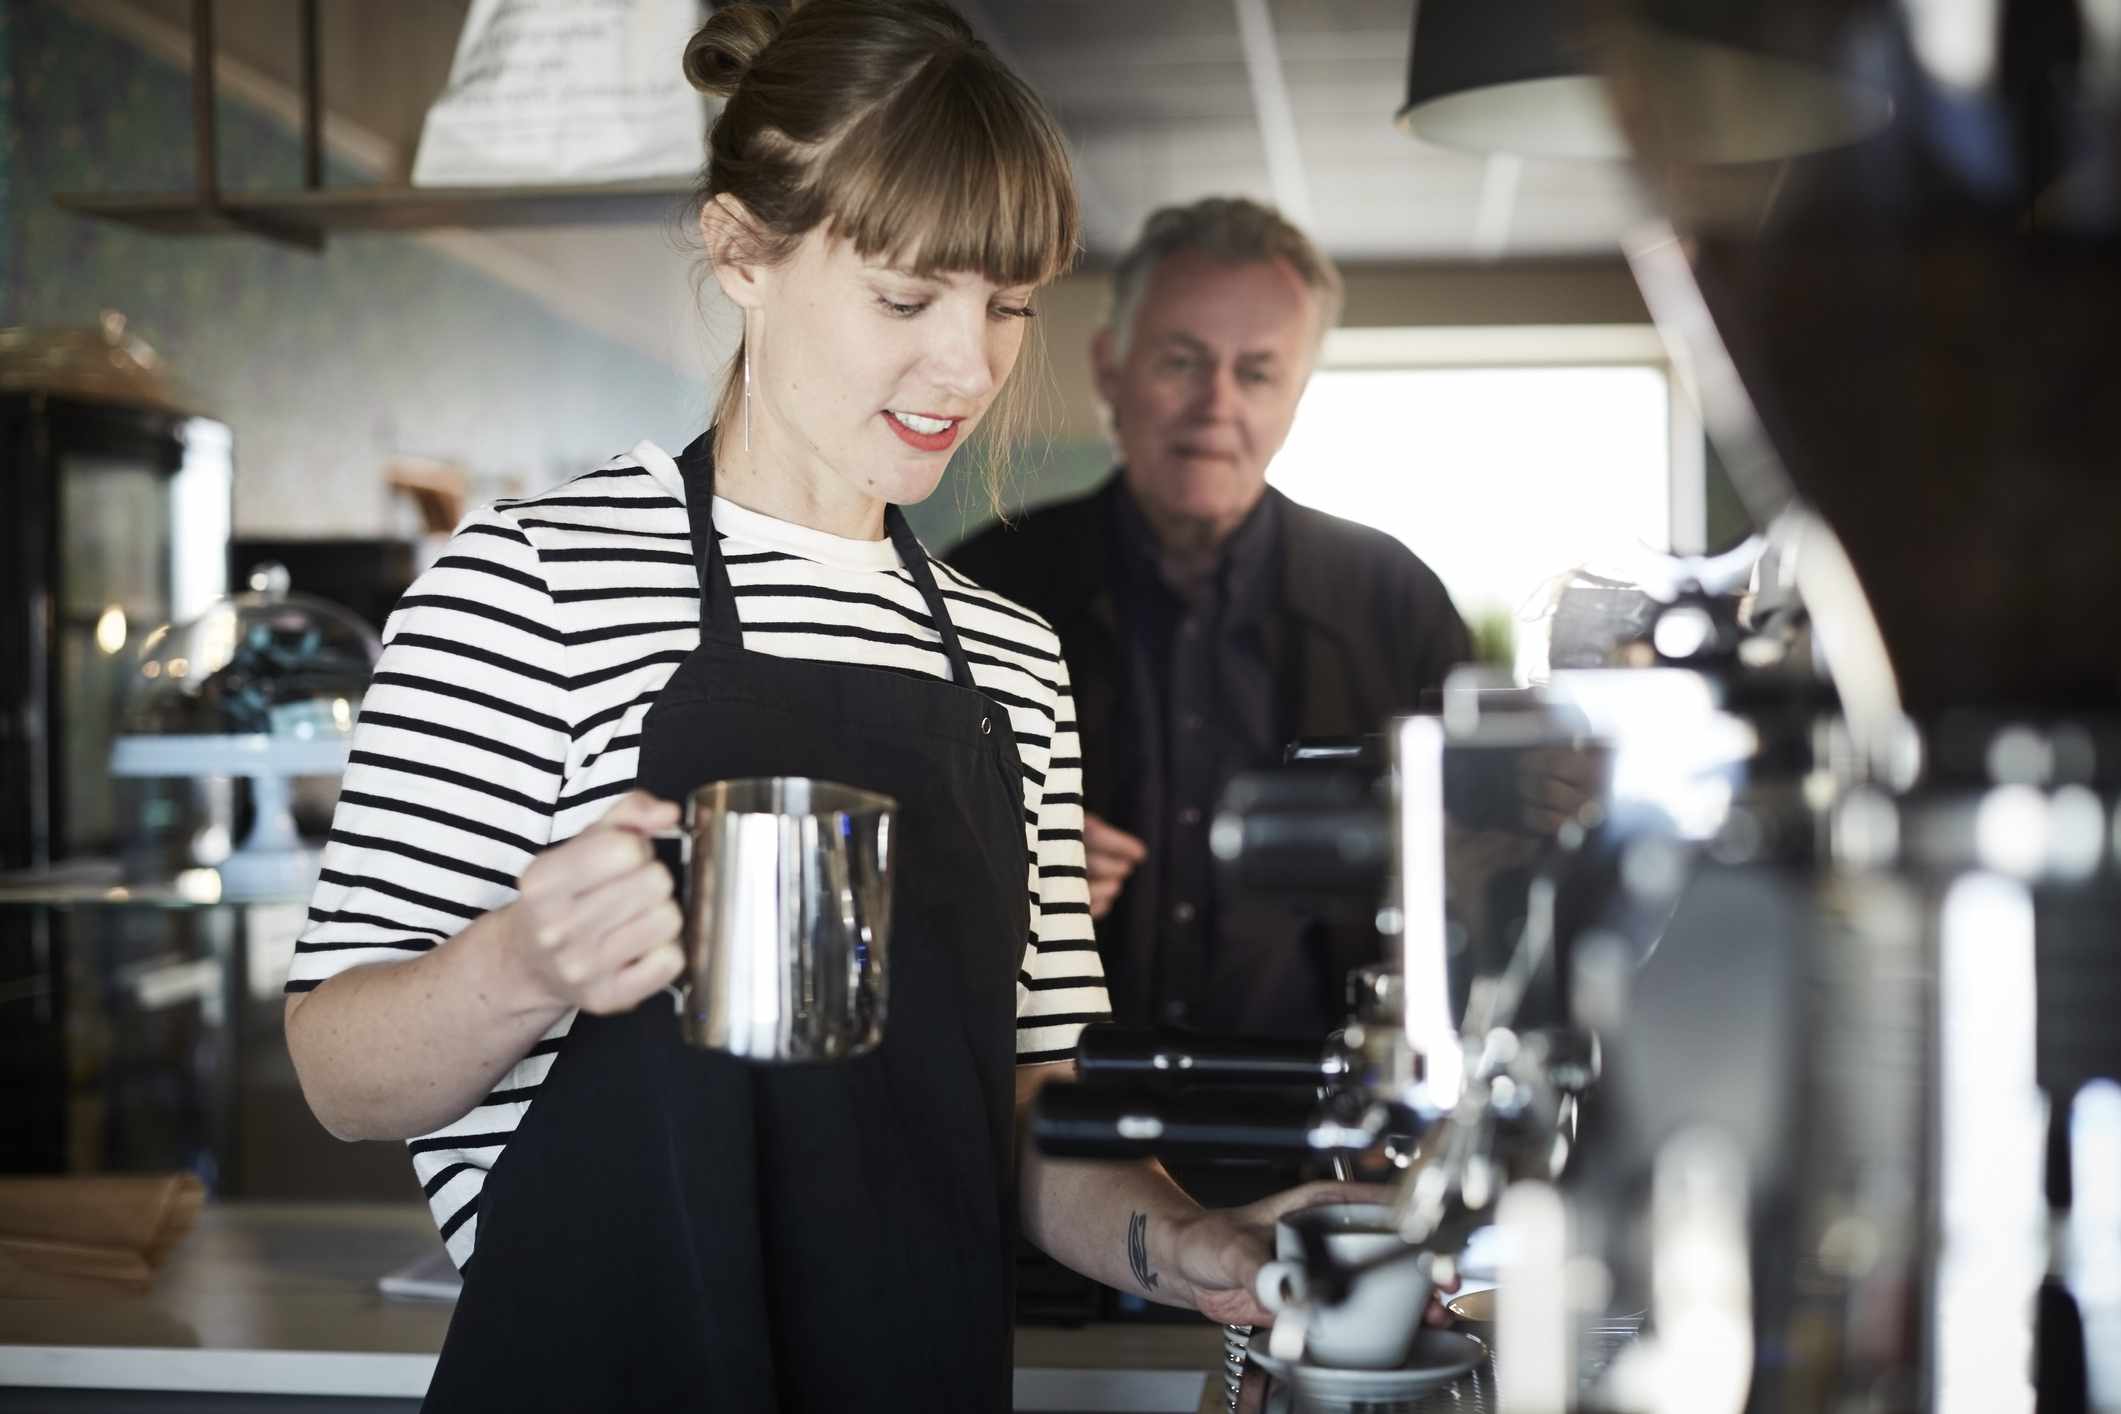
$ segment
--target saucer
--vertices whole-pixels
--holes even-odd
[[[1294,1368],[1264,1351],[1264,1341],[1256,1342],[1250,1354],[1250,1360],[1278,1380],[1295,1384],[1304,1394],[1326,1400],[1369,1404],[1403,1401],[1451,1381],[1477,1368],[1488,1357],[1485,1347],[1473,1337],[1457,1331],[1425,1327],[1418,1334],[1412,1351],[1403,1366],[1389,1369],[1368,1369],[1316,1366],[1303,1361]]]

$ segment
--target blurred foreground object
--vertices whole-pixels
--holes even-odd
[[[1982,0],[1904,5],[1882,0],[1740,0],[1709,6],[1640,0],[1604,7],[1619,20],[1609,52],[1617,108],[1680,240],[1676,247],[1639,249],[1635,261],[1659,327],[1693,377],[1733,480],[1760,525],[1800,502],[1818,515],[1846,553],[1908,711],[1921,720],[1949,712],[2121,712],[2121,656],[2099,610],[2121,601],[2121,557],[2111,553],[2121,505],[2113,448],[2113,400],[2121,378],[2121,94],[2121,22],[2112,5]],[[1687,141],[1708,76],[1666,41],[1674,31],[1814,65],[1891,97],[1894,120],[1868,141],[1789,162],[1728,169],[1696,160]]]

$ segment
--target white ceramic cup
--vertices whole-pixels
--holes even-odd
[[[1390,1207],[1373,1204],[1328,1204],[1291,1213],[1276,1225],[1276,1260],[1263,1266],[1254,1289],[1262,1304],[1275,1312],[1308,1301],[1310,1290],[1304,1267],[1301,1228],[1308,1225],[1325,1230],[1327,1250],[1336,1263],[1353,1264],[1397,1251],[1405,1256],[1362,1273],[1340,1305],[1312,1305],[1305,1331],[1305,1362],[1330,1367],[1389,1369],[1405,1362],[1433,1288],[1424,1262],[1393,1232]]]

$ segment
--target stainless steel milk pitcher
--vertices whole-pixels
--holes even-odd
[[[879,1044],[886,1018],[891,891],[891,834],[896,802],[887,796],[829,782],[779,777],[710,782],[686,799],[684,825],[663,835],[681,841],[686,971],[678,995],[682,1032],[689,1043],[762,1063],[831,1060],[864,1054]]]

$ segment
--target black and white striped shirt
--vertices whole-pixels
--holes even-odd
[[[289,976],[288,991],[306,991],[345,968],[423,953],[516,896],[515,881],[535,853],[592,825],[634,782],[643,717],[659,690],[698,643],[698,595],[681,474],[666,452],[649,443],[545,494],[475,511],[397,606],[361,710],[320,880]],[[940,590],[982,691],[1009,711],[1023,765],[1032,933],[1016,996],[1019,1063],[1066,1059],[1083,1025],[1108,1011],[1089,915],[1083,844],[1079,748],[1072,696],[1056,636],[1044,621],[934,561]],[[949,677],[949,664],[926,604],[889,540],[850,541],[716,500],[713,510],[749,651]],[[413,1161],[452,1256],[461,1267],[475,1247],[479,1190],[559,1053],[570,1013],[460,1120],[410,1143]]]

